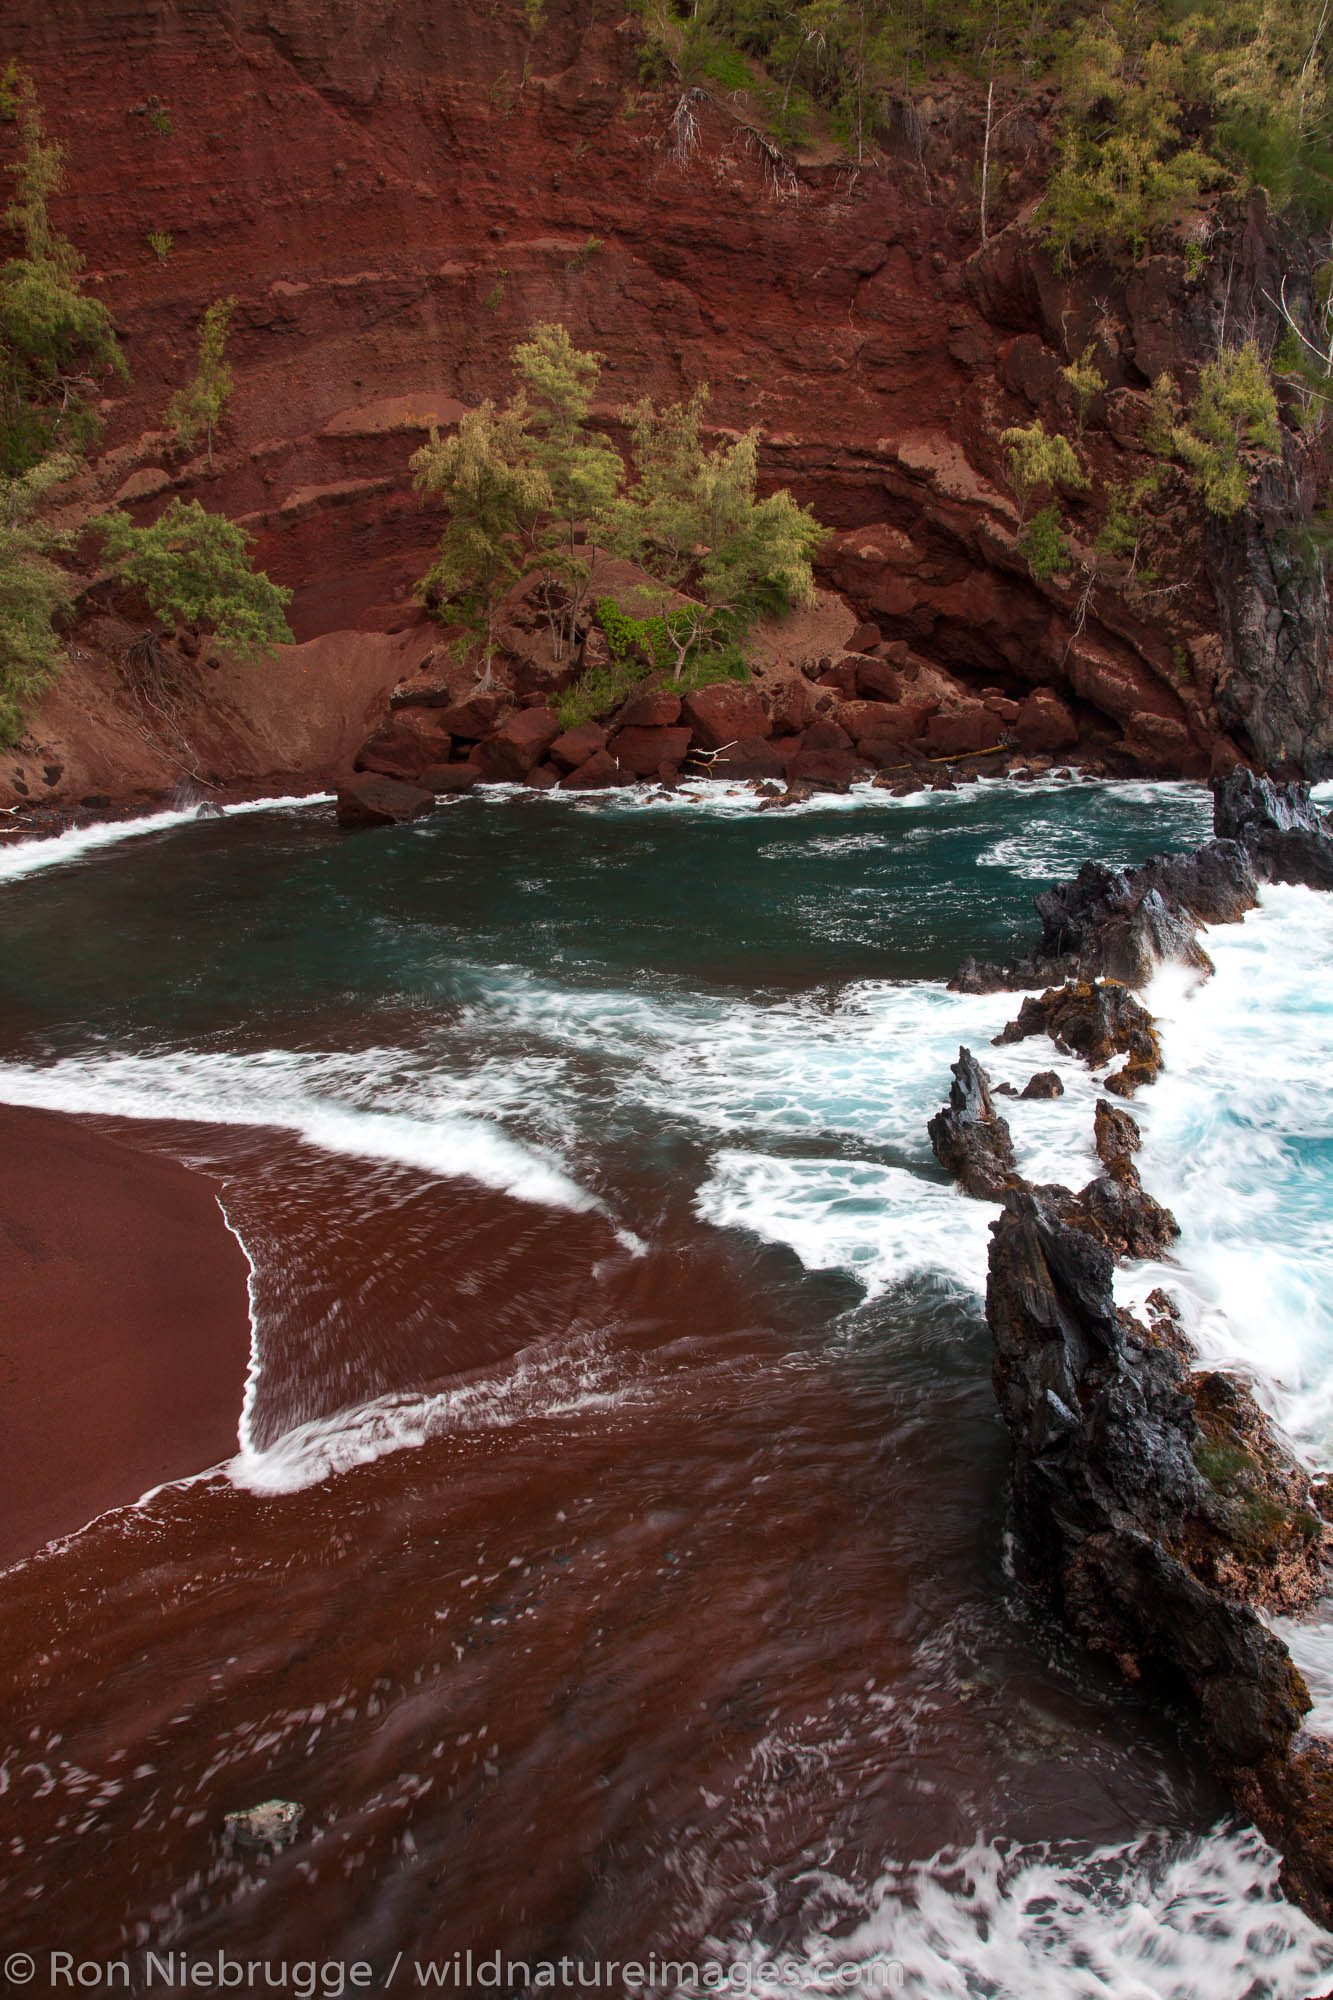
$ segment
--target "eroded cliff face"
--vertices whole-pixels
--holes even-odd
[[[386,648],[381,634],[431,638],[411,597],[440,525],[410,494],[405,465],[425,422],[508,387],[507,352],[537,318],[556,318],[606,355],[606,410],[645,391],[672,397],[707,379],[717,425],[763,427],[765,477],[789,485],[835,529],[822,569],[860,616],[976,689],[1060,688],[1073,704],[1084,754],[1123,768],[1204,774],[1246,757],[1319,775],[1333,767],[1324,585],[1288,530],[1303,476],[1296,460],[1267,474],[1258,509],[1234,529],[1206,534],[1196,511],[1178,504],[1154,525],[1168,559],[1149,580],[1091,552],[1107,482],[1141,467],[1148,381],[1164,366],[1182,374],[1215,347],[1219,315],[1258,307],[1270,251],[1253,217],[1224,225],[1244,256],[1214,254],[1191,285],[1182,256],[1059,277],[1025,224],[1041,184],[1043,101],[1003,121],[995,137],[990,242],[981,244],[974,183],[980,114],[962,98],[920,104],[898,151],[879,166],[782,162],[727,101],[694,94],[676,123],[677,94],[640,91],[632,20],[554,0],[532,34],[518,5],[482,11],[453,0],[240,0],[235,4],[9,0],[3,48],[33,69],[51,130],[69,148],[69,190],[56,209],[121,332],[133,380],[108,398],[102,454],[86,492],[148,518],[173,489],[240,518],[257,535],[257,562],[294,591],[293,629],[343,666],[329,717],[311,655],[275,670],[311,713],[299,756],[241,716],[223,741],[200,719],[211,685],[202,665],[186,698],[198,761],[224,776],[337,765],[366,734],[415,640]],[[1069,508],[1077,561],[1068,576],[1038,585],[1022,557],[998,433],[1033,417],[1072,432],[1074,401],[1059,369],[1090,345],[1107,382],[1082,438],[1093,486]],[[160,412],[191,368],[202,307],[227,293],[238,299],[229,351],[238,385],[216,466],[170,454]],[[88,757],[69,685],[35,718],[31,742],[0,762],[0,789],[34,799],[78,796]],[[101,671],[114,706],[114,660],[130,609],[97,589],[86,599],[73,680]],[[143,754],[133,782],[167,784],[175,766]],[[165,261],[149,245],[151,231],[173,238]],[[246,681],[225,668],[241,711]]]

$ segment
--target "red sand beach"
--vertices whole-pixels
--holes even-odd
[[[234,1453],[249,1345],[246,1258],[224,1222],[208,1179],[168,1160],[148,1155],[60,1114],[0,1106],[0,1564],[8,1563],[114,1505],[133,1501],[154,1484],[206,1468]]]

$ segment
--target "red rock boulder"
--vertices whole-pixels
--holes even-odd
[[[451,706],[456,698],[448,680],[432,676],[407,679],[395,686],[390,695],[390,709],[395,710],[414,707],[439,708]]]
[[[832,718],[815,722],[806,731],[802,740],[802,748],[808,751],[828,752],[832,751],[845,752],[851,750],[853,742],[851,734]]]
[[[369,773],[351,777],[338,787],[336,801],[337,824],[346,829],[374,828],[407,822],[430,814],[436,809],[434,793],[390,777]]]
[[[897,702],[901,691],[901,681],[897,670],[885,660],[867,659],[858,662],[856,674],[856,693],[861,699],[885,702]]]
[[[710,775],[719,778],[738,780],[784,779],[791,748],[761,737],[751,737],[729,746],[711,760]]]
[[[419,782],[421,786],[437,795],[459,793],[471,790],[479,780],[480,774],[477,767],[469,762],[460,763],[449,762],[427,767],[420,775]]]
[[[874,775],[872,765],[851,751],[809,749],[802,747],[790,759],[787,765],[787,783],[793,787],[807,786],[813,789],[846,792],[856,780]]]
[[[814,697],[808,683],[803,679],[790,682],[778,690],[772,701],[770,718],[774,735],[796,735],[807,726],[814,714]]]
[[[574,771],[607,745],[607,731],[597,723],[589,722],[557,736],[550,746],[550,758],[562,771]]]
[[[822,689],[833,692],[847,699],[855,698],[858,667],[862,664],[861,658],[845,658],[832,664],[829,669],[820,676],[817,685]]]
[[[567,774],[561,781],[562,788],[575,790],[604,788],[622,785],[626,782],[625,774],[607,750],[602,749],[595,752],[581,765]]]
[[[997,746],[1003,733],[995,716],[979,703],[970,703],[955,709],[942,709],[930,717],[926,727],[926,741],[933,752],[943,757],[977,752]]]
[[[682,701],[683,720],[691,727],[693,742],[703,749],[714,750],[747,738],[767,738],[773,731],[754,687],[738,682],[722,682],[691,692]]]
[[[512,704],[509,694],[497,691],[475,693],[464,701],[452,705],[441,713],[441,723],[453,736],[466,740],[477,741],[491,734]]]
[[[1022,749],[1029,754],[1054,751],[1075,745],[1078,740],[1078,731],[1072,714],[1066,703],[1050,689],[1038,688],[1024,700],[1014,725],[1015,734]]]
[[[679,724],[681,716],[681,698],[664,688],[643,693],[631,698],[620,713],[619,721],[621,728],[669,728]]]
[[[395,711],[367,740],[354,758],[354,769],[401,779],[414,779],[427,765],[449,761],[452,749],[452,736],[441,725],[436,711],[421,708]]]
[[[663,768],[676,769],[690,748],[691,732],[688,726],[674,727],[622,727],[610,740],[609,751],[623,770],[639,778],[655,777]]]
[[[560,721],[554,709],[543,706],[527,708],[507,717],[495,732],[480,745],[479,762],[483,779],[494,782],[523,782],[534,767],[545,760],[549,749],[562,732]]]

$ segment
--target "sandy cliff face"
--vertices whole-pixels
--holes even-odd
[[[1059,280],[1021,222],[1041,182],[1040,104],[1000,129],[991,242],[981,246],[972,171],[978,124],[964,103],[925,103],[915,141],[879,167],[786,167],[725,100],[693,99],[694,146],[673,143],[673,98],[639,91],[632,23],[598,7],[553,3],[531,35],[519,6],[480,11],[457,0],[240,0],[233,6],[146,0],[9,0],[4,46],[34,70],[51,128],[69,148],[70,189],[58,212],[121,331],[134,382],[110,398],[96,489],[147,518],[175,490],[242,518],[258,538],[258,562],[294,590],[293,629],[321,652],[281,665],[276,704],[225,669],[240,721],[195,748],[225,776],[334,764],[347,755],[403,664],[381,639],[421,624],[410,594],[439,526],[410,496],[404,466],[424,422],[505,387],[507,350],[537,317],[557,318],[605,354],[608,407],[646,390],[670,397],[708,379],[719,425],[764,427],[766,475],[792,486],[836,531],[824,568],[858,613],[963,679],[1013,694],[1052,684],[1072,699],[1086,746],[1142,769],[1204,771],[1244,754],[1317,772],[1333,766],[1323,593],[1283,540],[1297,475],[1275,469],[1260,512],[1231,534],[1208,537],[1184,510],[1170,523],[1171,569],[1140,589],[1103,564],[1088,591],[1100,483],[1137,463],[1150,376],[1208,353],[1225,276],[1216,257],[1191,289],[1180,257]],[[998,432],[1041,413],[1049,428],[1072,429],[1072,397],[1058,370],[1091,343],[1109,382],[1084,439],[1094,488],[1071,509],[1075,542],[1090,568],[1038,586],[1020,556]],[[214,469],[170,455],[159,427],[167,397],[189,371],[202,306],[235,294],[233,416]],[[0,762],[0,790],[18,778],[33,799],[78,795],[92,751],[69,717],[82,698],[67,686],[36,719],[31,746]],[[95,593],[78,640],[115,701],[116,607]],[[274,739],[263,717],[309,708],[300,748]],[[146,755],[133,782],[170,783]],[[153,230],[172,235],[165,262],[149,246]],[[1257,251],[1245,268],[1252,295],[1264,274]]]

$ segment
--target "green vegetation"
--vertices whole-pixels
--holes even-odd
[[[68,546],[71,537],[42,519],[38,510],[51,493],[77,469],[72,456],[55,455],[19,474],[0,474],[0,744],[12,745],[21,733],[26,710],[56,676],[64,653],[52,623],[73,601],[74,580],[52,557]]]
[[[146,122],[155,135],[163,137],[171,137],[173,130],[172,120],[166,110],[157,104],[151,104],[146,113]]]
[[[165,623],[211,629],[221,647],[241,659],[254,659],[293,639],[284,614],[292,593],[251,568],[250,554],[253,538],[235,523],[205,510],[198,501],[184,502],[176,497],[153,525],[139,528],[125,514],[113,512],[95,523],[106,535],[105,560],[130,587],[141,592],[155,615]]]
[[[147,242],[159,262],[165,262],[169,256],[173,243],[173,237],[170,232],[153,231],[148,233]]]
[[[451,513],[433,565],[418,585],[418,596],[436,615],[465,628],[460,650],[480,649],[483,685],[492,686],[496,611],[505,589],[521,573],[533,530],[552,502],[548,475],[535,460],[527,403],[520,394],[502,411],[489,399],[463,416],[454,435],[444,439],[432,425],[428,443],[412,455],[410,467],[418,494],[447,506]]]
[[[22,253],[0,266],[0,472],[11,477],[36,466],[49,452],[84,448],[99,428],[88,396],[100,374],[127,373],[106,308],[84,296],[76,283],[83,259],[51,225],[48,203],[64,184],[64,148],[47,138],[41,110],[30,77],[18,70],[10,87],[15,99],[20,148],[17,160],[6,169],[15,189],[2,220],[22,241]]]
[[[688,590],[702,599],[706,610],[692,644],[697,645],[720,625],[738,641],[760,615],[781,613],[813,596],[812,557],[826,530],[784,489],[760,501],[756,496],[758,434],[754,430],[708,451],[699,434],[709,390],[701,385],[687,402],[657,410],[647,398],[621,413],[629,432],[633,482],[609,509],[605,539],[614,552],[637,563],[670,591]]]
[[[1062,268],[1077,250],[1142,254],[1153,229],[1194,203],[1207,184],[1226,177],[1218,162],[1181,137],[1183,77],[1166,43],[1156,39],[1142,49],[1124,42],[1110,22],[1100,17],[1085,24],[1076,37],[1064,71],[1065,100],[1070,110],[1061,136],[1059,161],[1043,204],[1046,229]]]
[[[1039,419],[1028,426],[1010,428],[1001,433],[1001,443],[1006,446],[1009,477],[1019,503],[1018,542],[1034,578],[1043,581],[1070,567],[1070,553],[1062,531],[1062,518],[1055,494],[1057,489],[1082,490],[1090,484],[1073,447],[1061,433],[1048,433]],[[1028,507],[1034,496],[1045,489],[1054,496],[1029,520]]]
[[[1061,369],[1061,376],[1073,391],[1076,402],[1076,426],[1078,438],[1082,438],[1089,410],[1095,397],[1107,387],[1106,379],[1091,359],[1095,349],[1089,344],[1077,359]]]
[[[214,436],[234,388],[233,376],[224,355],[235,298],[230,297],[216,301],[207,308],[201,327],[198,360],[193,380],[172,398],[163,419],[181,445],[188,446],[202,433],[206,436],[208,466],[212,469]]]
[[[547,593],[553,604],[562,599],[561,608],[551,612],[553,653],[557,662],[574,649],[591,573],[587,553],[580,553],[579,535],[584,524],[601,522],[614,498],[623,472],[619,456],[604,438],[589,430],[587,422],[603,356],[575,349],[564,326],[541,322],[513,352],[513,363],[525,391],[529,411],[530,459],[546,480],[545,511],[534,540],[533,556],[559,590]]]
[[[914,96],[929,79],[965,74],[986,85],[986,170],[994,126],[1029,86],[1048,77],[1062,88],[1063,114],[1058,153],[1041,215],[1061,264],[1081,254],[1141,254],[1156,232],[1170,230],[1211,185],[1262,186],[1277,210],[1295,205],[1311,220],[1333,220],[1333,107],[1325,0],[978,0],[920,0],[908,7],[886,0],[637,0],[644,38],[639,62],[645,84],[679,89],[678,117],[692,92],[745,93],[750,109],[783,144],[801,142],[817,119],[857,161],[892,134],[915,130]],[[984,237],[987,170],[980,201]]]
[[[1060,511],[1057,505],[1051,503],[1038,511],[1026,525],[1018,537],[1019,546],[1026,558],[1031,575],[1038,581],[1048,580],[1051,576],[1069,570],[1072,555],[1063,533]]]
[[[698,643],[699,627],[696,607],[684,606],[636,618],[625,611],[613,598],[600,598],[595,607],[596,622],[606,638],[612,659],[607,666],[589,668],[554,704],[566,730],[612,714],[640,682],[670,673],[677,692],[727,679],[747,680],[750,674],[739,645],[723,625],[705,633],[706,643],[689,666],[681,667],[680,661]]]
[[[17,117],[21,99],[20,80],[21,76],[20,67],[16,59],[11,58],[0,76],[0,122],[14,122]]]
[[[73,549],[76,531],[51,517],[60,490],[79,470],[78,454],[99,428],[86,399],[100,373],[127,374],[108,314],[78,291],[79,255],[52,227],[48,201],[64,184],[64,150],[48,138],[31,79],[12,62],[0,80],[0,118],[9,114],[18,125],[18,156],[6,169],[15,187],[2,221],[19,239],[22,252],[0,267],[0,743],[17,741],[28,709],[58,672],[64,652],[55,626],[76,595],[75,578],[58,559]],[[255,657],[292,638],[283,613],[291,595],[250,566],[251,538],[227,519],[175,498],[156,522],[142,528],[118,511],[87,524],[105,535],[104,562],[145,598],[157,619],[212,631],[221,646],[242,657]],[[174,400],[168,418],[183,440],[206,430],[209,441],[233,385],[222,354],[233,301],[227,299],[206,314],[196,380]],[[170,251],[171,236],[153,231],[148,242],[160,259]],[[158,635],[145,634],[147,656],[158,657]]]
[[[565,269],[570,272],[586,269],[592,258],[605,247],[605,240],[593,234],[589,234],[583,245],[565,261]]]
[[[1145,584],[1155,581],[1155,572],[1141,564],[1142,550],[1154,524],[1149,505],[1160,497],[1162,483],[1161,474],[1151,473],[1131,481],[1112,481],[1104,488],[1108,513],[1094,544],[1099,553],[1127,562],[1130,576]]]
[[[492,680],[496,610],[505,589],[527,568],[544,571],[553,656],[558,661],[576,646],[597,547],[635,563],[644,571],[647,617],[618,612],[607,629],[616,676],[632,675],[632,662],[671,673],[679,684],[695,669],[714,679],[745,670],[741,647],[755,619],[813,595],[812,555],[825,531],[786,491],[757,498],[757,432],[707,448],[700,434],[707,389],[661,411],[645,400],[619,414],[630,436],[631,481],[617,451],[588,425],[602,357],[574,347],[564,326],[542,322],[512,353],[521,388],[502,411],[489,401],[463,418],[454,437],[432,436],[410,461],[417,491],[448,506],[451,516],[435,564],[417,588],[440,619],[464,626],[459,648],[479,651],[485,685]],[[566,699],[571,714],[604,699],[605,691],[589,684]]]
[[[1188,469],[1208,511],[1226,518],[1237,514],[1247,502],[1253,471],[1244,453],[1278,454],[1282,448],[1275,392],[1255,340],[1227,351],[1201,369],[1197,390],[1186,419],[1180,416],[1179,398],[1173,384],[1161,377],[1154,386],[1154,402],[1160,429],[1165,430],[1175,455]]]

